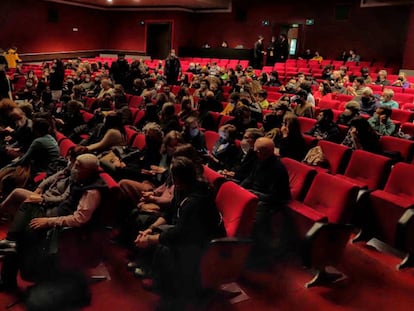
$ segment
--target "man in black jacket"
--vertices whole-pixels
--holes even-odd
[[[164,74],[166,78],[168,86],[169,85],[177,85],[178,83],[178,77],[181,73],[181,64],[178,58],[175,53],[175,49],[172,49],[169,56],[168,57],[165,62],[164,70]]]

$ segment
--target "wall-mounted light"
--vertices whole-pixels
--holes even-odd
[[[142,26],[146,25],[145,24],[145,22],[146,21],[142,20],[138,23]]]
[[[78,32],[80,30],[76,27],[75,26],[72,30],[74,31],[72,32]]]
[[[263,20],[262,22],[262,26],[268,27],[269,25],[270,27],[270,21],[268,20]]]

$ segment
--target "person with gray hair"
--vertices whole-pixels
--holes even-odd
[[[21,205],[15,216],[7,234],[6,239],[0,240],[0,253],[5,255],[4,261],[1,272],[0,290],[17,290],[17,282],[16,278],[18,270],[22,268],[34,273],[34,275],[51,278],[58,268],[41,256],[45,256],[41,251],[48,239],[48,229],[59,227],[80,227],[91,221],[94,213],[102,203],[102,196],[107,189],[107,184],[101,178],[99,174],[99,160],[94,154],[83,154],[78,156],[71,170],[72,185],[68,197],[53,208],[45,208],[42,204],[28,202]],[[48,243],[59,243],[55,240]],[[30,257],[30,262],[26,261]]]
[[[373,115],[376,109],[379,105],[379,101],[377,97],[373,94],[373,90],[369,87],[365,87],[362,91],[361,95],[355,97],[353,100],[357,101],[360,105],[361,109],[360,110],[361,114],[367,114],[371,116]]]

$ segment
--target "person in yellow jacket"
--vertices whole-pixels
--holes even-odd
[[[21,60],[18,55],[17,52],[17,48],[15,47],[13,47],[9,49],[8,50],[5,54],[5,57],[7,61],[9,70],[10,69],[15,69],[17,66],[17,62],[21,62]]]

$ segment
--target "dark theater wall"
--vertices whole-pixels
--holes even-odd
[[[16,45],[21,53],[59,52],[64,51],[91,50],[101,49],[105,47],[106,41],[108,24],[104,13],[100,11],[71,6],[47,3],[43,1],[25,0],[14,1],[8,0],[2,0],[0,3],[0,23],[1,27],[0,38],[0,47],[5,49],[11,45]],[[78,28],[78,32],[73,31],[74,26]],[[48,21],[48,18],[52,18],[55,22]]]
[[[308,1],[304,0],[291,1],[283,0],[234,0],[232,13],[208,13],[198,14],[178,11],[128,12],[103,11],[32,0],[7,1],[1,0],[0,5],[0,47],[6,48],[11,45],[17,45],[20,53],[30,53],[87,50],[120,50],[145,52],[145,26],[141,25],[140,21],[148,22],[158,20],[173,22],[173,47],[186,46],[200,47],[205,42],[217,47],[223,40],[227,40],[232,48],[239,44],[251,49],[259,33],[265,36],[266,44],[272,34],[278,34],[282,25],[295,23],[303,24],[308,17],[316,20],[314,26],[303,26],[300,32],[299,46],[301,50],[305,47],[318,51],[327,58],[335,58],[342,49],[356,49],[363,59],[393,60],[397,63],[409,64],[413,69],[414,63],[412,49],[414,40],[409,40],[414,32],[414,14],[409,6],[397,6],[381,8],[359,8],[359,0]],[[349,18],[339,22],[335,17],[335,9],[338,4],[343,5],[350,5]],[[48,13],[53,20],[57,11],[57,22],[48,22]],[[263,19],[271,22],[268,27],[262,25]],[[79,31],[73,32],[72,27],[77,27]],[[410,26],[408,38],[407,31]]]
[[[414,5],[411,9],[409,26],[408,27],[406,41],[405,45],[404,54],[403,64],[402,68],[407,69],[414,69]]]

